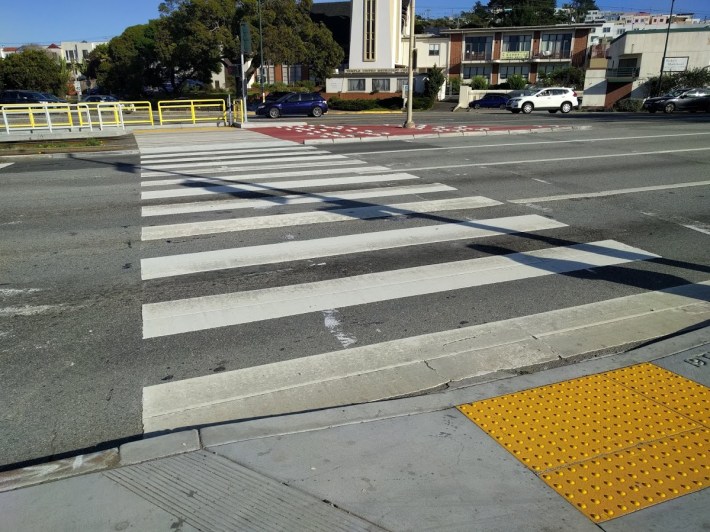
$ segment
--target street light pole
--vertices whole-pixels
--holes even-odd
[[[660,96],[662,92],[662,80],[664,65],[665,62],[671,25],[675,0],[672,0],[671,7],[669,15],[664,48],[659,75],[658,86],[657,91]]]
[[[260,84],[262,103],[266,102],[265,101],[264,80],[264,69],[263,46],[262,17],[261,10],[261,0],[258,0],[258,9],[259,31],[260,43],[259,41],[260,49],[260,65],[259,70],[260,80]]]
[[[405,128],[414,128],[415,126],[412,114],[413,109],[414,83],[413,69],[415,42],[414,36],[415,30],[415,0],[410,0],[410,10],[409,49],[408,80],[407,111],[407,116],[406,121],[403,126]]]

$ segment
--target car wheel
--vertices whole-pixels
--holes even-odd
[[[502,110],[505,110],[506,109],[506,105],[504,104],[500,104],[499,108]]]
[[[316,106],[311,111],[311,115],[314,117],[320,117],[323,115],[323,111],[320,107]]]
[[[473,107],[473,109],[480,109],[480,104],[475,104],[471,107]]]
[[[563,102],[563,104],[561,106],[560,111],[565,114],[569,113],[572,109],[572,106],[570,102]]]
[[[510,111],[514,114],[516,114],[520,113],[520,110],[516,109],[514,109]]]
[[[548,110],[549,113],[553,114],[557,112],[559,110],[554,109],[556,110]]]
[[[273,119],[277,118],[280,116],[280,112],[278,108],[273,107],[268,110],[268,116]]]
[[[534,107],[533,104],[528,102],[523,105],[521,109],[524,114],[528,114],[531,113]]]
[[[669,103],[665,105],[663,111],[668,114],[673,113],[675,110],[675,106],[673,103]]]

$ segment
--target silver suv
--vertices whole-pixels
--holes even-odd
[[[547,110],[551,113],[555,113],[560,110],[563,113],[569,113],[573,108],[577,108],[579,104],[576,92],[569,88],[557,87],[547,87],[547,88],[527,90],[509,100],[506,105],[506,109],[516,114],[522,112],[526,115],[536,109]]]

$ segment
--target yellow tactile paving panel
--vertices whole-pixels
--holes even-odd
[[[708,388],[651,364],[638,365],[458,406],[459,410],[485,431],[594,522],[602,522],[710,485],[708,405]]]

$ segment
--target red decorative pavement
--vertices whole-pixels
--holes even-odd
[[[519,131],[528,131],[538,129],[548,130],[557,128],[547,125],[533,126],[529,125],[513,126],[450,125],[418,125],[414,128],[406,129],[399,125],[386,124],[369,126],[359,125],[340,125],[336,126],[322,125],[309,125],[270,127],[259,127],[259,132],[279,139],[302,143],[308,140],[375,138],[405,136],[452,134],[462,134],[472,132],[486,133],[490,132]]]

